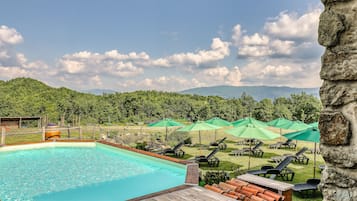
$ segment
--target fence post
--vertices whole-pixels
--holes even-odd
[[[82,139],[82,130],[80,126],[79,127],[79,138]]]
[[[1,132],[2,130],[1,135],[1,144],[4,145],[5,145],[5,138],[6,134],[5,127],[1,127]]]
[[[42,141],[45,141],[45,131],[46,131],[45,127],[42,127]]]

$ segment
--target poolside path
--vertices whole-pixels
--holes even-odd
[[[198,186],[192,186],[184,185],[182,186],[167,190],[166,192],[162,192],[156,195],[154,194],[150,195],[150,197],[146,197],[146,196],[140,198],[136,198],[129,201],[140,201],[138,200],[145,201],[209,201],[233,201],[234,199],[229,198],[220,194],[214,192]]]

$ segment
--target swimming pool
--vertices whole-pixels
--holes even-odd
[[[186,172],[186,166],[153,158],[122,150],[105,145],[92,143],[96,146],[84,147],[51,147],[36,149],[0,152],[0,199],[3,201],[61,201],[65,200],[69,201],[88,200],[98,201],[125,200],[184,184]]]

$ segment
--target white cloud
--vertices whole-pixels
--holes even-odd
[[[16,31],[16,29],[7,27],[7,26],[2,25],[1,27],[0,25],[0,46],[9,44],[12,45],[14,45],[23,42],[23,38],[21,34]]]
[[[318,22],[321,9],[317,8],[299,16],[295,13],[282,12],[280,15],[266,22],[264,26],[264,33],[255,33],[251,35],[243,35],[239,24],[235,26],[234,30],[237,28],[237,35],[235,30],[232,37],[238,51],[238,56],[243,57],[258,57],[262,58],[267,57],[296,57],[303,58],[312,57],[308,55],[314,55],[316,58],[316,53],[312,52],[318,50],[318,45],[316,41]],[[301,52],[309,52],[308,54],[304,54]]]
[[[300,61],[300,62],[284,58],[275,58],[277,59],[265,60],[257,60],[249,62],[247,65],[240,67],[241,75],[241,80],[242,84],[247,85],[271,85],[280,86],[303,87],[315,87],[320,85],[321,81],[319,78],[319,72],[320,68],[319,61],[307,62]]]
[[[256,33],[251,36],[244,36],[242,40],[242,44],[245,45],[263,45],[265,46],[269,44],[269,40],[270,40],[268,36],[264,35],[261,35],[257,33]]]
[[[273,54],[273,51],[267,46],[243,46],[239,48],[238,52],[239,56],[250,57],[262,57],[269,56]]]
[[[11,79],[17,77],[23,77],[28,76],[30,72],[22,68],[18,67],[12,67],[0,66],[0,78]]]
[[[211,68],[203,70],[202,75],[197,79],[201,79],[203,83],[204,82],[206,86],[209,85],[223,85],[221,84],[233,85],[238,86],[242,84],[240,83],[241,77],[241,73],[238,67],[236,66],[232,68],[230,68],[223,66],[219,66],[217,67]]]
[[[321,8],[317,8],[300,16],[296,13],[281,12],[278,16],[266,23],[264,26],[265,31],[270,35],[281,38],[286,39],[308,39],[315,40],[317,37],[317,31],[319,16],[321,12]]]
[[[241,26],[242,25],[239,24],[235,25],[232,31],[233,31],[232,38],[233,44],[236,45],[236,46],[240,44],[241,37],[243,32],[241,28]]]
[[[291,66],[281,65],[276,66],[270,65],[268,65],[263,68],[262,73],[265,76],[275,76],[273,77],[285,76],[291,73],[292,73],[296,72],[296,68],[294,71]],[[300,69],[297,70],[300,71]]]
[[[94,77],[93,75],[90,79],[91,83],[92,82],[97,86],[102,86],[103,84],[101,79],[100,76],[96,75]]]
[[[161,77],[151,78],[146,78],[140,81],[127,80],[127,81],[122,82],[118,83],[119,86],[130,90],[130,89],[134,90],[138,88],[145,90],[151,90],[153,89],[161,91],[180,91],[189,88],[195,87],[200,85],[200,82],[194,79],[190,79],[181,77],[173,76],[159,76]]]
[[[193,65],[197,67],[201,65],[207,64],[218,61],[223,59],[230,54],[229,43],[229,42],[222,41],[221,39],[217,38],[213,38],[212,41],[211,46],[211,50],[201,50],[194,53],[191,52],[175,54],[166,58],[165,58],[168,62],[166,63],[171,63],[169,64],[173,66],[180,65]]]
[[[275,54],[286,55],[291,55],[294,49],[295,42],[293,41],[285,40],[285,41],[276,39],[278,40],[273,40],[270,44],[270,46],[272,50]]]
[[[240,86],[241,84],[241,74],[240,69],[236,66],[234,67],[233,67],[227,76],[226,84],[232,85],[235,86]]]

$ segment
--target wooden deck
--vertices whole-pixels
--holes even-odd
[[[235,200],[209,190],[203,188],[198,186],[189,186],[185,185],[180,187],[174,188],[171,191],[170,189],[165,192],[161,192],[156,194],[149,195],[138,198],[136,198],[129,201],[185,201],[231,201]]]

